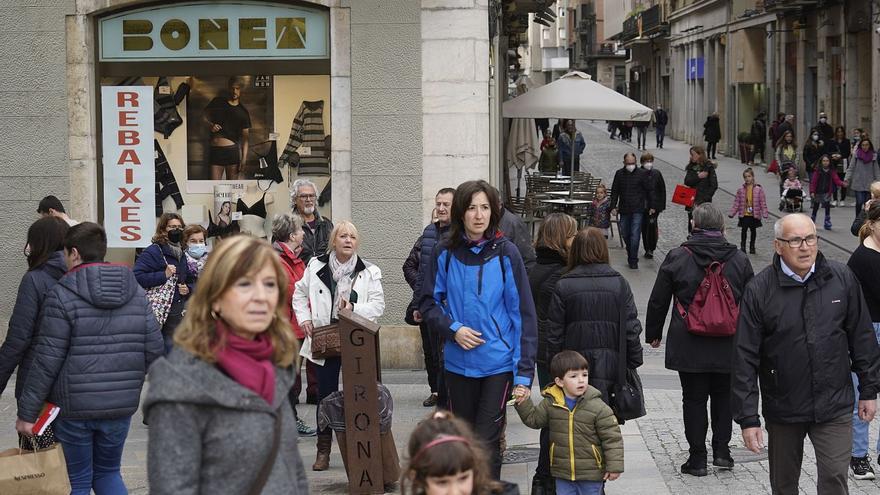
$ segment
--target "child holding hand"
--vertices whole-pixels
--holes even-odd
[[[551,447],[551,474],[556,480],[556,495],[563,495],[602,495],[605,482],[618,479],[624,468],[624,445],[618,422],[610,407],[603,402],[601,392],[588,384],[588,362],[580,353],[573,351],[562,351],[552,358],[550,368],[555,383],[543,390],[544,399],[536,407],[529,398],[528,392],[518,388],[513,392],[516,399],[516,409],[525,425],[535,429],[549,428]]]

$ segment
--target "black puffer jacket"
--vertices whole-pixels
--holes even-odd
[[[760,378],[761,401],[765,419],[779,423],[826,422],[852,413],[854,396],[850,371],[857,373],[860,383],[860,399],[874,400],[880,388],[880,350],[873,329],[869,311],[856,276],[844,264],[825,259],[822,253],[818,253],[813,274],[802,284],[782,272],[779,255],[775,255],[772,264],[757,274],[749,284],[743,297],[734,345],[731,404],[734,420],[744,428],[760,425],[758,409],[758,383]]]
[[[60,406],[62,418],[83,420],[120,418],[131,415],[137,410],[147,367],[162,354],[164,348],[159,326],[142,290],[129,267],[104,263],[91,263],[78,266],[63,276],[51,290],[45,302],[41,317],[40,330],[36,338],[33,362],[18,402],[18,418],[33,423],[47,400]]]
[[[666,209],[666,186],[665,181],[660,171],[656,169],[649,170],[642,168],[646,172],[650,186],[653,192],[652,200],[647,205],[648,210],[652,208],[658,213]]]
[[[417,270],[417,275],[413,287],[413,298],[410,304],[409,312],[414,309],[418,309],[419,301],[421,293],[421,287],[424,275],[429,269],[435,247],[440,240],[445,236],[449,229],[449,225],[444,226],[440,226],[439,222],[435,222],[426,226],[420,238],[419,257],[419,262]]]
[[[63,251],[57,251],[43,265],[24,274],[20,283],[16,300],[10,320],[6,338],[0,350],[0,395],[3,392],[14,369],[18,366],[15,388],[15,398],[19,397],[34,355],[30,352],[38,327],[38,319],[41,309],[49,291],[65,273],[67,269]]]
[[[299,257],[307,266],[312,257],[320,256],[328,252],[329,238],[333,228],[333,222],[327,218],[322,217],[316,208],[315,213],[315,227],[313,230],[304,220],[304,236],[301,250]],[[294,208],[293,212],[299,214]]]
[[[562,350],[575,350],[585,356],[589,363],[589,384],[602,392],[604,401],[608,404],[609,392],[618,380],[618,370],[620,339],[620,331],[626,331],[626,367],[632,370],[642,365],[643,357],[640,336],[642,330],[632,292],[628,283],[621,275],[606,264],[580,265],[561,277],[555,288],[549,308],[548,335],[548,351],[551,356]],[[624,328],[620,328],[621,310],[623,314]]]
[[[672,301],[673,305],[666,348],[665,365],[668,369],[684,372],[697,373],[703,372],[730,373],[734,337],[721,338],[697,336],[688,331],[673,301],[681,301],[682,306],[687,309],[705,275],[705,270],[714,260],[724,263],[723,275],[730,285],[735,299],[739,304],[747,284],[754,275],[752,267],[746,254],[740,251],[723,237],[703,234],[698,231],[679,248],[672,249],[667,255],[660,268],[648,304],[645,328],[645,342],[662,339],[666,316]]]
[[[547,329],[549,316],[548,311],[554,288],[559,279],[566,269],[566,261],[558,251],[544,247],[537,247],[536,252],[536,263],[528,274],[532,294],[534,299],[538,323],[538,343],[536,363],[549,370],[550,357],[547,351]]]
[[[612,209],[618,209],[620,214],[642,213],[648,205],[655,203],[653,183],[647,175],[647,171],[639,167],[630,172],[622,167],[616,171],[613,179],[610,200]]]
[[[718,187],[715,165],[708,161],[703,164],[691,162],[686,166],[686,175],[684,180],[684,184],[689,187],[696,189],[695,206],[706,202],[711,202]],[[699,173],[703,171],[708,172],[708,176],[704,178],[699,178]]]
[[[710,115],[704,124],[704,132],[703,134],[707,142],[716,142],[720,141],[721,136],[720,123],[720,117]]]

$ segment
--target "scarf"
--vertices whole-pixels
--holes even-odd
[[[180,260],[183,253],[184,252],[180,244],[181,243],[172,243],[169,241],[166,245],[170,248],[172,252],[176,259]]]
[[[225,343],[224,347],[219,347],[216,354],[218,368],[235,381],[244,387],[260,395],[269,405],[273,405],[275,389],[275,368],[271,359],[274,353],[273,347],[265,332],[258,334],[254,340],[248,340],[232,333],[223,320],[218,320],[216,329],[218,334]]]
[[[865,163],[869,163],[873,161],[875,157],[873,151],[865,151],[859,146],[856,153],[858,158]]]
[[[336,284],[335,296],[333,299],[331,317],[336,318],[338,314],[338,301],[341,299],[348,300],[350,296],[353,281],[351,277],[358,259],[357,255],[352,255],[348,261],[344,263],[340,262],[336,256],[335,250],[330,253],[329,264],[332,273],[332,277]]]

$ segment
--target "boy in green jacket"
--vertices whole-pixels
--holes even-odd
[[[588,384],[588,362],[580,353],[573,351],[562,351],[553,357],[549,368],[556,384],[548,386],[543,392],[544,400],[535,406],[525,393],[518,389],[515,393],[517,411],[525,425],[535,429],[549,428],[550,436],[549,454],[551,474],[556,480],[556,495],[602,495],[605,481],[618,479],[624,468],[624,446],[617,420],[610,407],[603,402],[600,391]]]

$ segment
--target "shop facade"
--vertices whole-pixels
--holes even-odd
[[[86,0],[50,2],[33,17],[34,28],[64,53],[42,61],[45,71],[64,82],[48,79],[52,124],[42,130],[59,147],[51,152],[52,172],[30,168],[2,180],[8,189],[25,183],[30,194],[19,196],[18,220],[26,230],[42,195],[57,194],[75,219],[104,222],[107,205],[119,199],[119,193],[105,186],[105,130],[119,130],[104,122],[105,88],[133,85],[152,88],[156,109],[152,162],[167,162],[179,193],[161,193],[156,211],[179,211],[187,223],[215,224],[238,218],[244,230],[261,237],[271,230],[271,215],[291,209],[290,184],[301,177],[313,181],[328,201],[318,209],[334,220],[351,219],[361,231],[360,255],[381,267],[387,305],[385,314],[386,340],[401,350],[383,352],[383,360],[403,366],[418,363],[401,351],[419,340],[414,327],[398,327],[412,293],[402,276],[401,265],[429,217],[435,191],[468,179],[491,177],[490,168],[490,65],[487,2],[380,0],[259,1],[251,0],[165,2],[128,0]],[[21,227],[9,229],[1,258],[14,274],[5,293],[13,295],[23,268],[16,246],[25,240]],[[135,249],[111,249],[112,260],[132,263]],[[39,141],[21,136],[25,154],[40,154]],[[34,46],[24,65],[40,63],[45,54]],[[156,167],[158,190],[168,187],[164,171]],[[2,301],[2,317],[8,317],[14,298]],[[23,76],[12,79],[25,93],[28,83]],[[232,90],[238,91],[238,108],[230,109]],[[213,126],[225,121],[224,134]]]

